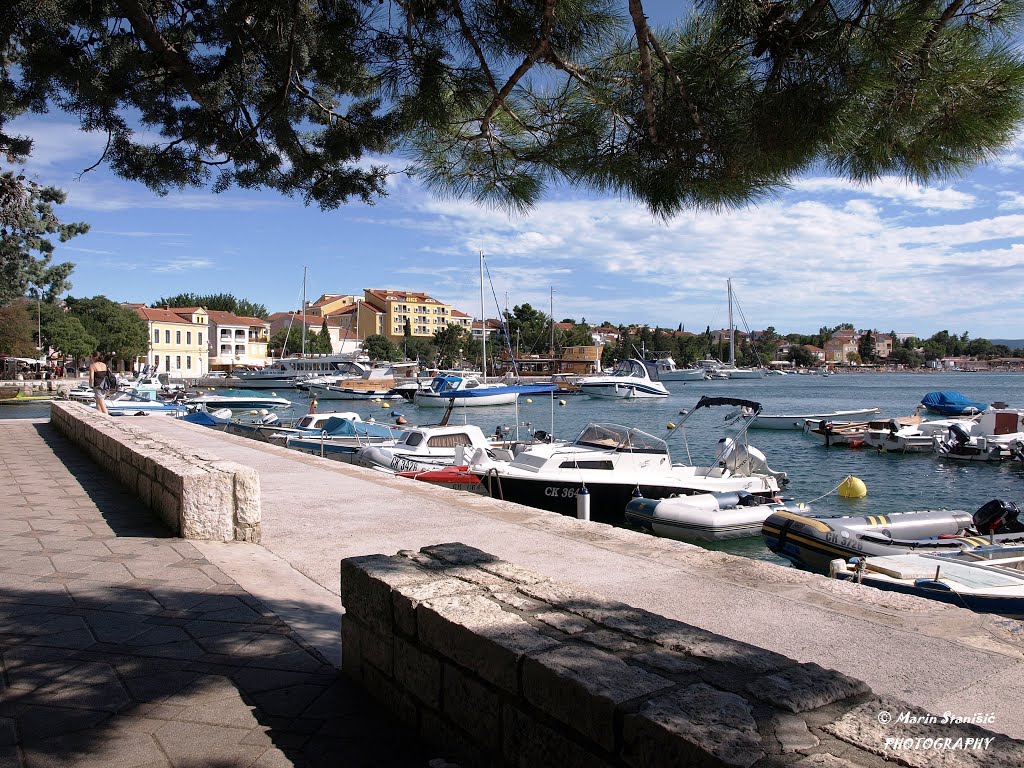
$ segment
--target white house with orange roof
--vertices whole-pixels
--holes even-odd
[[[267,362],[270,327],[269,321],[253,317],[241,317],[227,311],[208,310],[209,338],[209,370],[228,371],[237,366],[264,366]]]

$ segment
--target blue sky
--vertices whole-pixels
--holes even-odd
[[[147,302],[179,292],[230,293],[265,304],[271,312],[299,307],[303,266],[309,267],[308,294],[361,292],[368,287],[423,291],[479,317],[478,251],[485,252],[500,304],[529,304],[547,311],[553,287],[555,317],[656,325],[695,331],[727,325],[726,279],[731,277],[748,328],[809,333],[840,323],[927,336],[943,329],[988,338],[1024,338],[1024,134],[999,157],[964,177],[924,187],[886,178],[862,187],[835,177],[808,175],[770,201],[726,213],[687,213],[664,222],[631,201],[557,189],[527,215],[512,215],[466,202],[435,199],[406,176],[392,176],[388,197],[372,206],[355,203],[327,213],[277,194],[234,190],[218,195],[199,189],[159,197],[138,184],[118,180],[102,168],[80,175],[102,155],[104,137],[81,133],[68,119],[56,114],[18,120],[9,127],[31,134],[37,142],[28,175],[69,192],[60,218],[91,223],[92,231],[58,247],[56,259],[75,262],[72,296],[105,295],[119,301]],[[488,287],[487,315],[496,312]]]

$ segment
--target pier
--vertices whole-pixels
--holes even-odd
[[[185,759],[230,752],[231,765],[313,765],[318,749],[347,758],[330,764],[361,764],[425,765],[430,758],[455,756],[424,740],[425,709],[410,721],[395,705],[387,713],[367,704],[366,689],[385,702],[397,683],[372,685],[339,674],[343,650],[340,560],[403,554],[415,566],[439,545],[453,543],[556,584],[689,627],[724,647],[738,644],[778,661],[835,671],[847,701],[847,731],[864,719],[860,737],[831,734],[810,715],[793,724],[798,736],[769,745],[747,765],[787,765],[847,749],[848,765],[878,765],[883,756],[856,741],[881,737],[866,726],[878,701],[904,702],[919,713],[987,714],[983,728],[996,735],[1006,765],[1021,764],[1024,716],[1019,707],[1019,682],[1024,672],[1024,634],[1021,623],[844,583],[766,563],[397,478],[168,419],[132,418],[132,426],[256,472],[260,491],[260,542],[174,539],[148,509],[46,422],[2,421],[0,488],[12,502],[0,512],[2,543],[4,697],[0,715],[0,753],[26,765],[86,765],[107,750],[136,750],[148,760],[118,760],[125,765],[181,765]],[[948,765],[996,764],[997,752],[948,754]],[[609,755],[619,742],[601,733],[593,736]],[[549,664],[536,675],[557,675]],[[538,705],[550,725],[551,708]]]

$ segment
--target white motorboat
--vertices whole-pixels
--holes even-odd
[[[478,426],[466,424],[462,425],[407,427],[399,439],[391,445],[380,445],[361,447],[355,451],[353,463],[390,472],[420,471],[467,464],[474,455],[480,460],[491,454],[492,446]]]
[[[861,558],[853,558],[851,563],[837,558],[830,573],[833,577],[885,590],[922,597],[967,608],[976,612],[997,614],[1016,619],[1024,619],[1024,546],[1008,546],[992,545],[964,551],[940,553],[917,553]]]
[[[556,390],[555,384],[510,384],[497,382],[489,383],[477,378],[448,375],[435,377],[429,388],[416,390],[413,396],[413,401],[417,406],[432,407],[504,405],[514,403],[521,394],[549,394]]]
[[[783,501],[768,501],[745,492],[695,494],[659,499],[634,498],[626,507],[625,516],[627,521],[658,536],[685,541],[716,541],[760,535],[764,520],[773,512],[787,508]],[[802,505],[796,509],[807,511]]]
[[[1015,447],[1024,437],[1024,410],[1016,409],[990,407],[981,413],[977,420],[950,425],[944,434],[935,435],[934,449],[937,454],[944,458],[961,461],[1001,461],[1013,457]]]
[[[746,443],[744,427],[733,437],[721,438],[714,462],[704,467],[674,463],[666,441],[637,429],[615,424],[593,423],[586,426],[572,444],[535,444],[525,448],[510,461],[478,461],[470,464],[469,470],[480,477],[492,496],[572,516],[577,514],[577,496],[584,487],[589,493],[591,519],[603,522],[622,523],[626,506],[636,494],[654,500],[676,495],[744,491],[766,500],[774,498],[786,480],[785,474],[771,470],[761,452]],[[675,429],[681,429],[687,419],[702,408],[717,405],[750,406],[755,413],[761,407],[753,401],[704,397]]]
[[[268,395],[246,390],[228,389],[207,392],[185,399],[184,404],[192,406],[202,406],[209,410],[224,408],[235,410],[282,409],[291,407],[291,401],[272,393]]]
[[[670,356],[659,357],[655,362],[660,381],[703,381],[706,377],[706,370],[702,367],[678,368],[674,360]]]
[[[968,423],[978,418],[978,416],[971,417],[925,420],[913,425],[902,425],[896,419],[883,422],[872,422],[862,437],[866,445],[885,452],[914,453],[933,453],[936,437],[946,434],[951,425]]]
[[[609,375],[587,377],[580,379],[578,383],[583,393],[593,398],[622,399],[661,398],[669,396],[669,392],[660,381],[658,371],[654,363],[636,358],[621,361]]]
[[[875,407],[856,409],[840,410],[824,413],[800,414],[760,414],[755,418],[750,426],[751,429],[757,429],[804,430],[806,421],[863,421],[865,417],[869,417],[879,413],[880,409]]]

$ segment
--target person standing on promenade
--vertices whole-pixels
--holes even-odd
[[[108,368],[106,362],[102,359],[97,357],[92,363],[89,368],[89,376],[90,386],[93,390],[95,398],[96,407],[99,412],[109,415],[105,401],[105,393],[104,389]]]

